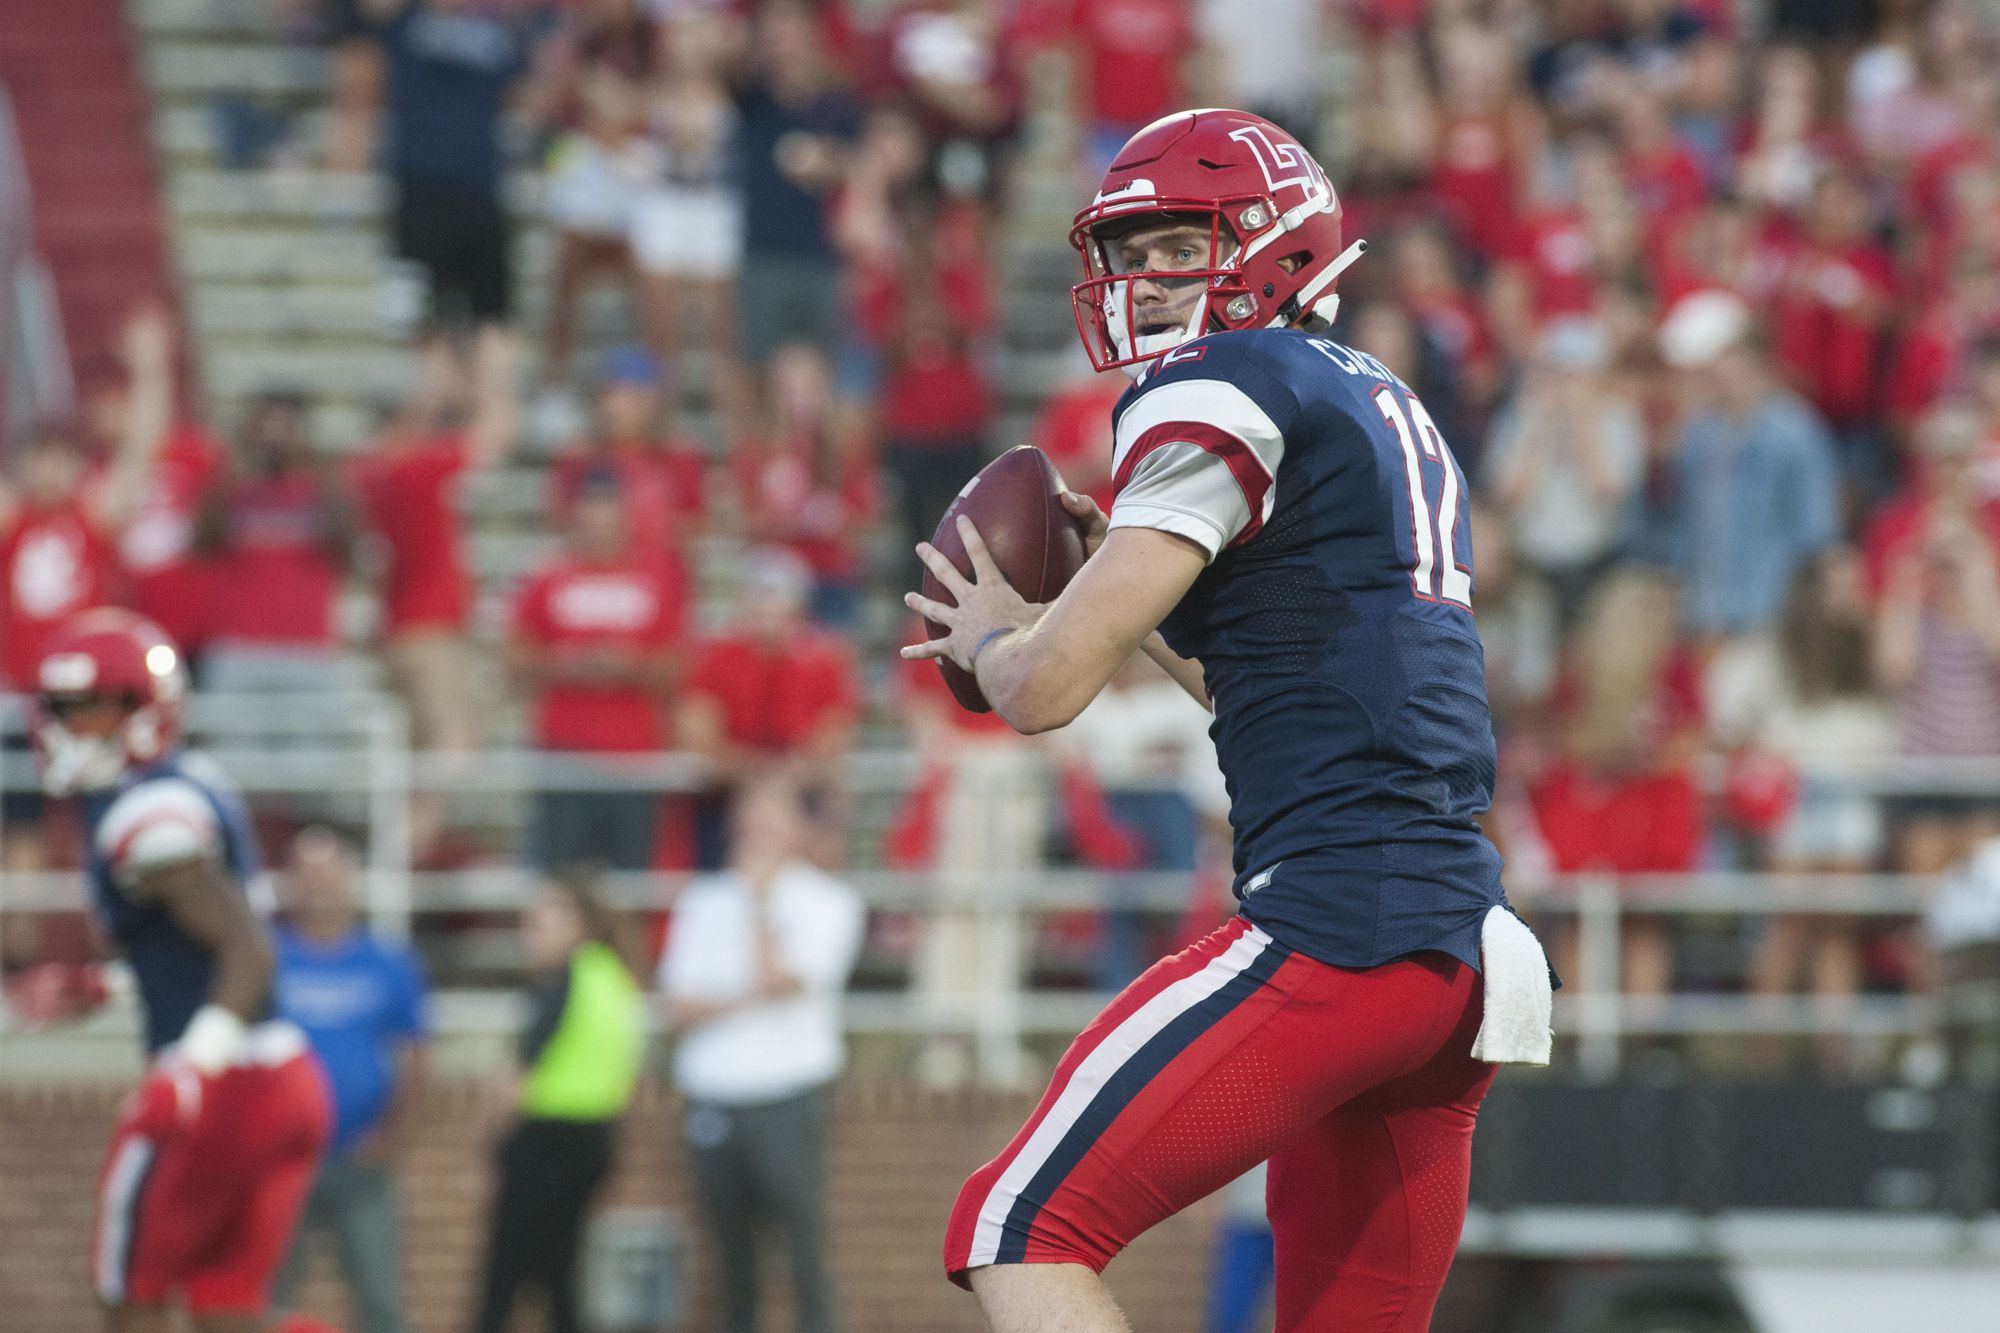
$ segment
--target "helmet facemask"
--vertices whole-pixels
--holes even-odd
[[[1173,201],[1080,224],[1072,230],[1072,242],[1084,257],[1086,279],[1071,290],[1078,329],[1097,369],[1140,366],[1187,341],[1221,330],[1331,322],[1339,299],[1332,289],[1335,279],[1365,251],[1365,242],[1357,240],[1326,262],[1310,250],[1285,244],[1303,212],[1332,207],[1330,190],[1289,214],[1278,214],[1269,199],[1255,196],[1202,205]],[[1135,271],[1123,250],[1134,235],[1184,227],[1198,247],[1205,232],[1205,266],[1179,267],[1169,262],[1152,271]],[[1141,283],[1157,287],[1200,289],[1183,312],[1178,299],[1167,302],[1175,317],[1169,326],[1148,328],[1138,290]],[[1254,257],[1270,281],[1256,292],[1243,266]]]
[[[105,790],[116,785],[133,762],[132,731],[151,736],[157,735],[156,721],[148,716],[155,710],[128,700],[116,703],[124,712],[114,727],[104,730],[77,727],[76,718],[82,710],[103,704],[106,700],[94,695],[45,695],[38,701],[34,738],[42,770],[44,790],[50,795],[60,797]]]
[[[1077,323],[1098,370],[1142,364],[1223,324],[1210,316],[1244,287],[1244,278],[1236,263],[1242,245],[1218,209],[1154,211],[1112,219],[1074,238],[1085,259],[1086,280],[1072,290]]]

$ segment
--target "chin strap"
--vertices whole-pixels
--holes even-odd
[[[1120,367],[1133,380],[1140,379],[1155,358],[1200,335],[1203,331],[1200,327],[1207,310],[1206,294],[1196,301],[1184,327],[1142,335],[1134,334],[1129,348],[1124,334],[1130,327],[1126,314],[1128,283],[1118,283],[1109,289],[1104,300],[1107,332],[1121,359],[1136,355],[1141,359]]]
[[[1340,296],[1333,294],[1319,295],[1334,284],[1334,279],[1354,265],[1354,261],[1368,253],[1368,242],[1356,236],[1353,243],[1340,253],[1307,284],[1296,290],[1270,323],[1273,329],[1286,324],[1295,324],[1304,318],[1321,318],[1330,324],[1334,321],[1334,312],[1340,308]]]

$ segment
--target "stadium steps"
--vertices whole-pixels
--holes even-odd
[[[299,103],[317,103],[323,100],[327,81],[327,58],[323,51],[308,47],[287,45],[247,32],[241,40],[182,40],[170,38],[149,41],[144,66],[155,92],[179,102],[220,96],[259,97]]]
[[[338,448],[361,444],[411,381],[406,325],[398,319],[385,238],[388,192],[377,179],[338,176],[298,164],[317,161],[327,133],[324,53],[286,43],[267,0],[133,0],[134,17],[149,39],[144,64],[152,89],[151,144],[166,168],[166,197],[207,385],[209,418],[225,430],[238,418],[245,397],[266,386],[300,387],[313,392],[318,438]],[[1066,295],[1077,261],[1062,243],[1075,193],[1072,181],[1025,158],[1000,298],[1003,344],[996,368],[1002,412],[993,443],[1001,448],[1027,440],[1034,412],[1050,386],[1073,377],[1079,360]],[[484,625],[496,626],[510,581],[548,551],[544,482],[539,470],[526,461],[480,476],[464,489]],[[539,181],[525,172],[509,184],[516,229],[516,287],[522,326],[532,334],[542,327],[551,246],[541,221]],[[223,166],[220,106],[233,100],[282,115],[287,131],[278,166],[246,171]],[[603,289],[585,296],[580,322],[585,351],[632,337],[633,317],[623,296]],[[701,559],[711,616],[722,605],[739,562],[728,540],[710,539]],[[862,636],[871,658],[881,658],[903,619],[900,605],[868,605]],[[706,409],[698,360],[683,369],[695,400],[686,427],[719,444],[722,428]],[[372,609],[357,603],[345,622],[364,634]],[[902,553],[883,550],[883,562],[899,561]]]
[[[36,216],[36,244],[53,272],[59,310],[74,365],[89,366],[114,347],[123,316],[137,296],[171,294],[165,235],[147,121],[150,102],[120,0],[0,0],[0,81],[9,91],[17,120]]]
[[[217,120],[218,112],[214,106],[189,104],[164,107],[153,123],[153,143],[162,157],[189,166],[219,166],[221,156]],[[299,108],[292,112],[289,123],[293,149],[308,161],[322,159],[327,138],[329,116],[321,109]]]
[[[140,28],[153,37],[260,39],[269,37],[273,31],[273,0],[132,0],[130,7]]]

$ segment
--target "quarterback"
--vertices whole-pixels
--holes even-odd
[[[1463,1226],[1475,1114],[1500,1062],[1547,1063],[1551,981],[1540,946],[1505,904],[1499,857],[1475,821],[1490,803],[1495,757],[1477,632],[1465,480],[1422,401],[1378,360],[1329,339],[1337,278],[1363,247],[1344,243],[1337,195],[1307,149],[1273,123],[1241,112],[1199,109],[1158,120],[1128,141],[1070,233],[1086,269],[1073,295],[1079,331],[1098,369],[1123,367],[1135,380],[1114,409],[1114,499],[1108,516],[1079,495],[1063,501],[1089,528],[1090,557],[1057,601],[1030,606],[1005,581],[964,519],[971,579],[926,543],[918,552],[958,605],[910,594],[909,605],[950,631],[904,654],[948,658],[974,673],[988,701],[1020,732],[1042,732],[1070,722],[1135,651],[1146,651],[1206,707],[1230,794],[1239,914],[1225,927],[1136,980],[1074,1041],[1028,1123],[961,1191],[944,1242],[948,1276],[973,1290],[997,1333],[1109,1333],[1126,1327],[1098,1274],[1139,1233],[1268,1158],[1280,1333],[1416,1333],[1427,1328]]]

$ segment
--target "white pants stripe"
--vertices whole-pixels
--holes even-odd
[[[96,1254],[96,1294],[107,1304],[122,1304],[125,1298],[126,1274],[141,1189],[154,1159],[155,1147],[149,1139],[133,1137],[121,1144],[104,1180],[99,1200],[99,1227]]]
[[[1179,1016],[1206,1000],[1250,966],[1272,941],[1261,929],[1251,926],[1203,968],[1168,985],[1107,1034],[1077,1066],[1061,1094],[982,1203],[966,1267],[973,1268],[994,1264],[1000,1251],[1005,1223],[1023,1189],[1030,1183],[1103,1088],[1132,1057]]]

